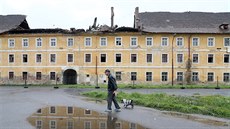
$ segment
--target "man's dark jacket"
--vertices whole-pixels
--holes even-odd
[[[117,90],[117,88],[116,79],[110,74],[108,77],[108,91],[113,91]]]

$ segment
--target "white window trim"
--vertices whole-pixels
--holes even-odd
[[[8,63],[10,64],[14,64],[16,60],[15,55],[15,53],[9,53],[7,59],[8,57]],[[14,62],[9,62],[10,60],[9,59],[9,55],[13,55],[14,57]]]
[[[28,48],[29,46],[29,38],[22,38],[22,46],[24,48]],[[23,41],[25,39],[27,39],[28,43],[28,46],[24,46],[24,42]]]
[[[66,58],[66,62],[69,64],[74,63],[74,53],[67,53]],[[71,54],[73,55],[73,62],[68,62],[68,55]]]
[[[225,38],[230,38],[230,37],[224,37],[223,40],[223,46],[226,47],[230,47],[230,46],[225,46]]]
[[[213,53],[208,53],[207,56],[207,64],[215,64],[215,54]],[[213,55],[213,63],[209,63],[208,60],[208,55],[211,54]]]
[[[92,47],[92,37],[85,37],[84,40],[84,46],[86,47]],[[90,40],[90,45],[88,46],[86,44],[86,39],[89,38]]]
[[[198,73],[198,81],[200,81],[200,73],[198,71],[195,71],[191,72],[191,80],[193,83],[192,76],[193,78],[193,73]]]
[[[169,46],[169,38],[167,37],[161,37],[161,47],[165,47]],[[167,38],[167,45],[163,45],[162,42],[163,44],[163,38]]]
[[[222,80],[220,80],[224,83],[230,83],[228,82],[224,82],[224,73],[229,73],[230,75],[230,72],[222,72]],[[9,74],[9,73],[8,72],[8,74]]]
[[[53,37],[52,36],[49,40],[50,47],[57,47],[57,38]],[[52,46],[51,43],[51,39],[55,39],[56,43],[55,41],[55,46]]]
[[[73,115],[74,113],[74,106],[67,106],[66,109],[66,114],[69,115]],[[73,108],[73,112],[72,113],[68,113],[68,107],[72,107]]]
[[[51,122],[54,121],[55,121],[55,129],[57,129],[57,121],[55,120],[50,120],[49,123],[49,128],[51,129]]]
[[[9,80],[14,80],[15,78],[15,71],[11,70],[9,72],[8,70],[8,75],[7,75]],[[12,72],[13,74],[13,79],[10,79],[9,73]]]
[[[131,71],[130,73],[130,81],[137,81],[138,79],[138,72],[136,71]],[[136,73],[136,80],[131,80],[132,78],[132,74],[131,73],[134,72]]]
[[[37,126],[37,123],[39,121],[41,121],[41,129],[43,126],[43,121],[41,120],[36,120],[36,125],[35,125],[37,129],[38,124]]]
[[[115,37],[115,44],[116,47],[121,47],[123,45],[122,41],[122,37]],[[116,39],[119,38],[121,39],[121,45],[117,45],[116,42],[117,40]]]
[[[133,64],[138,63],[138,53],[130,53],[130,63]],[[131,62],[131,56],[132,54],[136,54],[136,62]]]
[[[50,53],[49,56],[49,63],[53,64],[57,63],[57,54],[55,53]],[[51,54],[54,54],[55,56],[55,62],[51,62]]]
[[[153,64],[153,53],[146,53],[145,59],[146,57],[146,63],[149,64]],[[152,62],[147,62],[147,55],[150,54],[152,55]]]
[[[103,63],[101,64],[106,63],[107,63],[107,58],[108,60],[107,56],[108,58],[107,53],[100,53],[100,63]],[[105,54],[106,56],[106,62],[101,62],[101,54]]]
[[[22,61],[21,59],[22,64],[28,64],[29,62],[29,54],[27,53],[22,53],[21,55],[22,59],[21,57]],[[23,56],[24,54],[27,55],[27,62],[23,62]]]
[[[34,76],[36,81],[41,81],[42,79],[42,71],[35,71],[35,72]],[[37,80],[37,72],[41,72],[41,80]],[[40,114],[42,113],[38,113],[36,114]],[[42,110],[42,109],[41,108],[41,110]]]
[[[209,82],[211,81],[208,81],[208,73],[213,73],[213,81],[212,82],[215,82],[216,81],[215,72],[211,71],[208,71],[206,74],[206,78],[207,82]]]
[[[165,64],[169,63],[169,54],[167,53],[162,53],[161,56],[161,64]],[[167,62],[163,62],[162,58],[163,54],[167,54]]]
[[[152,47],[153,45],[153,37],[146,37],[145,40],[147,48],[148,47]],[[152,44],[151,45],[147,45],[147,39],[150,38],[152,39]]]
[[[9,38],[8,41],[8,48],[15,48],[16,42],[14,38]],[[14,40],[14,46],[10,46],[10,41],[11,39]]]
[[[68,129],[69,126],[68,125],[69,122],[72,122],[73,123],[73,127],[72,125],[73,129],[74,129],[74,120],[67,120],[66,127],[66,129]]]
[[[200,57],[198,53],[192,53],[192,63],[195,64],[199,64],[200,61]],[[198,62],[196,63],[197,62],[193,62],[193,55],[196,54],[198,55]]]
[[[178,76],[178,73],[182,73],[182,79],[184,82],[184,72],[182,71],[177,71],[176,74],[176,82],[178,78],[177,74]]]
[[[106,47],[107,46],[107,41],[108,43],[107,37],[100,37],[100,41],[99,43],[101,47]],[[101,41],[101,39],[103,38],[107,39],[105,40],[106,42],[106,44],[104,45],[101,44],[102,39]]]
[[[43,41],[43,39],[41,38],[36,38],[35,41],[36,47],[42,47]],[[37,40],[40,39],[41,39],[41,46],[38,46],[37,44]]]
[[[49,114],[57,114],[57,107],[55,106],[50,106],[49,109]],[[55,113],[51,113],[51,107],[55,107]],[[50,77],[51,74],[50,73],[52,72],[49,72],[49,79]],[[56,75],[56,72],[55,73]]]
[[[200,38],[198,37],[192,37],[191,45],[192,44],[191,46],[195,47],[199,47],[200,43]],[[197,46],[194,46],[193,43],[193,39],[195,38],[199,39],[198,40]]]
[[[84,129],[85,129],[85,127],[86,123],[90,123],[90,129],[92,129],[92,122],[90,121],[84,121]]]
[[[161,77],[160,78],[161,82],[168,82],[169,80],[169,72],[167,71],[168,72],[164,71],[161,71]],[[167,73],[167,81],[162,81],[162,73],[165,72]]]
[[[88,109],[85,109],[84,111],[84,115],[92,115],[92,110]],[[90,112],[90,114],[86,114],[86,110],[89,110]]]
[[[230,64],[230,54],[224,53],[223,54],[223,64]],[[224,55],[229,55],[229,62],[227,63],[224,62]]]
[[[123,58],[122,53],[115,53],[114,56],[114,62],[117,63],[122,63],[122,56]],[[121,56],[121,62],[116,62],[116,54],[120,54]]]
[[[70,47],[68,48],[73,47],[74,47],[74,38],[72,37],[67,37],[67,47]],[[70,39],[73,39],[73,46],[69,46],[68,40]]]
[[[92,57],[92,53],[84,53],[84,63],[92,63],[93,58]],[[91,55],[91,59],[90,62],[86,62],[86,54],[90,54]]]
[[[56,71],[49,71],[49,79],[48,77],[49,81],[56,81],[57,73]],[[55,80],[51,80],[50,77],[51,79],[51,72],[54,72],[55,74]],[[55,107],[54,105],[55,109],[57,109],[56,105]],[[55,114],[56,114],[57,110],[54,111],[56,111]],[[53,114],[54,114],[54,113],[50,113]],[[49,109],[50,109],[50,108],[49,107]]]
[[[177,53],[176,56],[176,63],[181,64],[185,63],[184,62],[184,53]],[[178,62],[177,58],[178,60],[178,54],[182,54],[182,58],[183,56],[182,61],[183,62]]]
[[[184,45],[184,38],[182,37],[177,37],[176,40],[176,46],[181,47],[185,46]],[[180,46],[177,44],[178,38],[182,38],[182,45]]]
[[[130,46],[133,47],[137,47],[138,45],[138,37],[132,36],[134,37],[130,37]],[[136,38],[136,45],[132,45],[132,38]]]
[[[101,123],[104,123],[105,125],[105,129],[107,129],[107,122],[103,121],[105,122],[101,121],[99,123],[99,129],[103,128],[101,127]]]
[[[35,53],[35,63],[37,64],[41,64],[42,62],[42,53]],[[40,54],[41,56],[41,62],[37,62],[37,55]]]
[[[147,73],[149,72],[145,72],[145,82],[153,82],[153,72],[152,71],[148,71],[152,73],[151,81],[147,81]]]
[[[215,47],[215,37],[207,37],[207,47]],[[209,41],[210,38],[213,38],[213,46],[209,46],[209,43],[208,45]]]

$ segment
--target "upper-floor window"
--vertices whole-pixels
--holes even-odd
[[[89,47],[90,46],[92,45],[92,38],[90,37],[86,37],[85,40],[85,46]]]
[[[193,54],[193,63],[198,63],[199,61],[199,55],[197,54]]]
[[[73,54],[68,54],[67,57],[67,62],[70,63],[74,62],[74,58]]]
[[[137,54],[131,54],[131,63],[133,63],[137,62]]]
[[[41,47],[42,45],[42,38],[36,38],[36,47]]]
[[[27,38],[23,38],[22,41],[22,46],[24,47],[28,47],[29,45],[29,39]]]
[[[147,53],[146,58],[147,63],[152,63],[153,62],[153,58],[152,54],[148,54]]]
[[[122,38],[120,37],[116,37],[115,40],[115,45],[118,46],[122,46]]]
[[[116,54],[115,57],[116,55],[115,59],[116,57],[115,61],[117,62],[121,62],[121,58],[122,60],[121,55],[122,54]]]
[[[23,63],[28,63],[28,55],[27,54],[23,54],[22,57]]]
[[[36,63],[41,63],[42,59],[42,55],[40,54],[36,54]]]
[[[228,54],[224,54],[224,63],[230,63],[230,55]]]
[[[192,39],[192,46],[199,46],[199,38],[195,37],[193,38]]]
[[[67,113],[69,114],[73,114],[74,109],[73,111],[74,108],[69,106],[68,106],[67,109]]]
[[[224,38],[224,46],[227,47],[225,46],[230,46],[230,37],[226,38]]]
[[[168,38],[166,37],[162,37],[161,40],[161,46],[168,46]]]
[[[208,63],[214,63],[214,55],[212,54],[208,54]]]
[[[183,38],[180,37],[176,39],[176,42],[177,46],[183,46],[184,42],[183,44],[184,41]]]
[[[100,46],[107,46],[107,38],[105,37],[101,37],[100,40]]]
[[[168,54],[162,54],[162,60],[161,58],[162,62],[163,63],[168,63]]]
[[[9,63],[14,63],[14,54],[9,54]]]
[[[8,47],[11,48],[15,47],[15,39],[9,39],[8,42]]]
[[[50,54],[50,61],[51,63],[55,63],[56,61],[56,54]]]
[[[209,37],[208,39],[207,37],[207,44],[210,48],[211,47],[215,46],[215,39],[213,37]]]
[[[85,62],[91,62],[91,54],[85,54]]]
[[[146,46],[152,46],[153,44],[153,38],[151,37],[146,37]]]
[[[177,54],[177,63],[183,63],[183,54]]]
[[[131,46],[137,46],[138,45],[138,41],[137,37],[131,37],[131,41],[130,42]]]
[[[107,59],[106,58],[106,54],[101,54],[100,57],[100,62],[101,62],[105,63]]]
[[[50,45],[51,47],[55,47],[57,44],[57,39],[55,38],[50,38]]]
[[[73,47],[74,45],[74,39],[72,38],[67,38],[67,46],[69,47]]]

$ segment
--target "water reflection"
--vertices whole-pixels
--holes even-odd
[[[39,109],[33,114],[29,117],[28,118],[29,123],[34,126],[38,129],[145,129],[144,127],[138,124],[125,121],[117,119],[113,114],[109,113],[108,115],[106,114],[98,113],[98,112],[87,109],[80,108],[76,107],[67,106],[49,106],[51,107],[47,107]]]

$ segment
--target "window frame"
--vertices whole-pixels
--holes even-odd
[[[85,37],[84,40],[84,46],[87,47],[92,47],[92,37]],[[90,39],[89,42],[90,40],[89,44],[89,46],[87,40],[88,39]]]
[[[52,80],[50,81],[55,80],[56,80],[56,72],[52,71],[49,73],[49,80]],[[52,73],[54,73],[54,78],[52,77]]]
[[[10,80],[14,80],[15,76],[15,75],[14,71],[9,71],[8,74],[8,79]],[[12,73],[13,76],[11,76]]]
[[[166,64],[169,63],[169,54],[165,53],[162,53],[161,56],[161,62],[162,64]],[[163,62],[163,55],[167,55],[167,62]]]
[[[115,46],[120,47],[124,44],[122,42],[122,37],[115,37]],[[122,44],[118,45],[117,44],[117,38],[120,38],[120,43]]]
[[[225,64],[229,64],[230,62],[230,54],[228,54],[224,53],[223,56],[223,63]],[[228,55],[228,62],[225,62],[225,55]]]
[[[107,63],[107,53],[100,53],[100,63]],[[105,55],[105,62],[102,62],[102,55]]]
[[[43,39],[39,37],[39,38],[37,38],[35,39],[36,47],[42,47]],[[41,45],[42,46],[38,46],[38,42],[39,39],[42,41],[39,41],[39,42]]]
[[[103,47],[107,46],[107,37],[100,37],[100,46]],[[102,39],[104,38],[105,39],[104,43],[105,41],[105,45],[102,45]]]
[[[165,47],[169,46],[169,37],[161,37],[161,47]],[[166,43],[168,44],[164,45],[163,43],[163,39],[168,39],[166,40],[167,42]]]
[[[207,63],[210,64],[214,64],[215,62],[215,55],[211,53],[208,53],[207,56]],[[213,57],[213,62],[210,63],[209,60],[209,55],[213,55],[213,56],[212,59]]]
[[[23,53],[22,56],[22,63],[24,64],[28,64],[29,62],[29,54],[25,53]],[[26,63],[24,60],[24,56],[26,56],[26,61],[27,59]]]
[[[153,46],[153,37],[146,37],[145,39],[146,43],[146,46],[149,47]],[[150,39],[151,38],[151,45],[148,45],[148,39]]]
[[[67,53],[67,63],[74,63],[74,53]],[[69,55],[72,55],[72,61],[69,61]]]
[[[134,63],[138,63],[138,54],[136,53],[131,53],[130,56],[130,63]],[[132,60],[132,55],[136,55],[136,61],[134,62]]]
[[[184,45],[184,38],[182,37],[177,37],[176,40],[176,45],[179,47],[183,47]],[[178,41],[180,41],[177,39],[181,39],[181,45],[178,45]]]
[[[122,63],[122,53],[117,53],[115,53],[115,63]],[[119,62],[117,62],[117,55],[119,54],[120,55],[121,61]]]
[[[207,37],[207,46],[210,47],[215,47],[215,37]],[[213,46],[210,46],[209,43],[209,39],[213,39]]]
[[[74,46],[74,38],[72,37],[67,37],[67,47],[75,47]],[[72,46],[70,46],[70,43],[69,45],[70,42],[69,43],[70,40],[71,38],[72,40]]]
[[[146,56],[146,63],[153,63],[153,54],[151,53],[147,53]],[[148,55],[151,55],[151,61],[148,60]]]
[[[92,63],[92,53],[85,53],[84,56],[84,63]],[[90,55],[90,61],[88,62],[86,62],[86,55]]]
[[[169,77],[167,76],[169,76],[169,72],[161,72],[161,82],[168,82],[169,81]],[[166,78],[164,80],[163,73],[166,73],[166,76],[164,75]]]
[[[179,71],[175,74],[177,74],[176,78],[177,76],[176,80],[179,82],[183,82],[184,80],[184,72]],[[180,75],[178,75],[178,73],[183,73]],[[180,78],[181,76],[181,80]]]
[[[138,45],[138,37],[130,37],[130,47],[137,47]],[[131,39],[136,39],[135,42],[136,40],[136,45],[133,45],[133,40]]]
[[[8,41],[8,48],[15,48],[16,42],[14,38],[9,38]],[[11,46],[11,39],[13,42],[13,46]]]
[[[197,82],[201,79],[199,79],[200,77],[199,76],[199,72],[193,71],[195,72],[192,72],[191,81],[193,82]],[[198,79],[194,80],[194,77],[193,73],[198,73],[197,74],[197,78]]]
[[[8,56],[8,63],[11,64],[15,63],[15,54],[13,53],[9,53]],[[13,57],[13,61],[11,63],[10,60],[10,55],[14,56]]]
[[[57,61],[57,54],[55,53],[50,53],[49,56],[49,63],[55,64]],[[51,58],[52,60],[52,56],[50,55],[55,55],[55,60],[56,61],[52,62]]]
[[[137,81],[137,72],[130,72],[130,80],[133,81]],[[135,74],[135,79],[133,79],[133,75]]]
[[[22,47],[24,48],[28,48],[29,46],[29,38],[22,38]],[[27,46],[25,46],[24,41],[25,40],[27,40]]]
[[[145,79],[146,77],[145,81],[148,82],[152,82],[153,80],[153,72],[149,72],[145,72]],[[149,73],[150,75],[147,74]],[[149,79],[150,79],[150,80],[149,81]]]
[[[49,39],[50,47],[58,47],[57,46],[57,38],[53,37]],[[53,44],[54,42],[51,40],[55,40],[55,45],[53,46],[52,42]]]
[[[122,72],[121,71],[117,71],[115,72],[115,78],[116,78],[116,81],[122,81]],[[118,75],[119,75],[119,78],[118,78]],[[119,74],[118,74],[119,73]]]
[[[230,37],[224,37],[223,40],[223,46],[225,47],[230,47]],[[229,38],[227,39],[229,39],[229,45],[227,46],[225,44],[225,39]]]
[[[177,53],[176,56],[176,61],[179,65],[180,64],[184,63],[184,54],[182,53]],[[180,59],[177,57],[179,57],[178,55],[182,55],[181,61],[182,60],[180,63],[178,59]]]
[[[200,43],[200,38],[198,37],[192,37],[192,46],[195,47],[199,47]],[[195,46],[193,41],[194,41],[195,38],[197,38],[197,45]]]
[[[213,72],[207,72],[207,82],[214,82],[215,80],[215,73]],[[210,81],[209,80],[209,73],[211,73],[213,74],[212,77],[213,75],[212,79],[214,80]]]
[[[36,72],[35,74],[36,78],[36,80],[42,80],[42,72]],[[39,74],[37,73],[40,73],[40,78],[38,78],[38,76]]]
[[[228,83],[230,82],[230,72],[223,72],[222,76],[223,75],[223,82]],[[225,81],[225,75],[224,74],[228,74],[228,79],[229,80]]]
[[[197,53],[193,53],[192,56],[192,63],[197,64],[199,64],[199,54]],[[194,55],[197,55],[197,59],[198,58],[196,63],[195,61],[194,63]]]
[[[42,53],[36,53],[35,56],[35,63],[43,63],[42,62]],[[41,60],[40,58],[41,61],[39,62],[38,62],[37,57],[39,55],[41,55]]]

